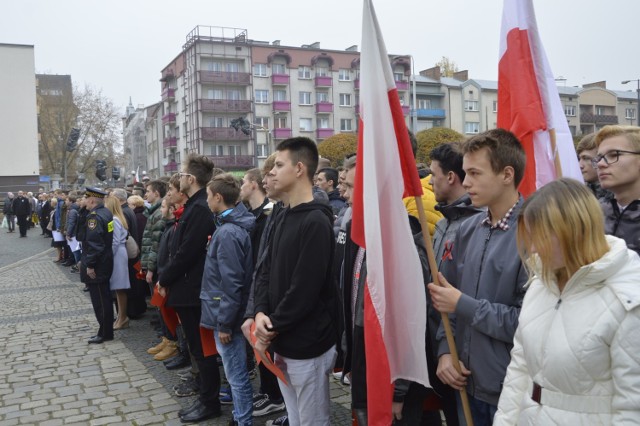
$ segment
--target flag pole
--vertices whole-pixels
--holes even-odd
[[[552,151],[554,158],[554,163],[556,175],[556,179],[563,176],[561,163],[560,158],[558,154],[556,136],[556,132],[555,128],[549,129],[550,142]]]
[[[432,278],[435,285],[441,286],[438,276],[438,271],[429,230],[422,200],[420,196],[414,196],[417,208],[423,237],[427,252],[427,256],[430,270],[432,273]],[[457,350],[448,314],[441,312],[441,317],[454,367],[459,374],[462,374]],[[459,391],[465,418],[467,426],[473,426],[473,422],[467,393],[465,387]]]

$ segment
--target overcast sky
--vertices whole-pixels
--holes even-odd
[[[90,84],[124,109],[131,95],[134,105],[150,105],[160,100],[160,71],[180,52],[186,36],[196,25],[244,28],[251,39],[266,41],[281,40],[282,45],[295,46],[319,42],[324,49],[340,50],[361,42],[362,0],[107,0],[4,0],[0,20],[0,43],[35,44],[36,73],[70,74],[76,85]],[[639,32],[640,0],[534,0],[539,29],[554,75],[566,78],[566,86],[573,86],[606,79],[608,88],[618,90],[636,89],[636,83],[623,86],[620,81],[640,78]],[[417,71],[431,67],[444,55],[455,61],[460,70],[468,69],[470,78],[497,80],[498,51],[503,0],[373,0],[389,54],[413,54]]]

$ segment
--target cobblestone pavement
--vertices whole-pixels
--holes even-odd
[[[149,314],[131,323],[130,328],[116,332],[116,340],[100,345],[88,345],[86,341],[95,332],[96,324],[88,294],[83,292],[78,274],[70,274],[68,269],[53,263],[54,251],[50,247],[50,240],[39,236],[40,229],[31,229],[27,239],[0,229],[0,360],[0,425],[31,424],[44,425],[149,425],[179,425],[177,411],[191,403],[193,398],[177,398],[172,391],[172,386],[179,382],[177,374],[166,370],[161,363],[153,360],[145,351],[159,341],[149,325]],[[350,425],[349,389],[331,378],[332,425]],[[231,417],[231,406],[223,406],[223,416],[203,424],[208,425],[226,425]],[[277,418],[280,414],[254,419],[256,425],[262,425],[266,420]]]

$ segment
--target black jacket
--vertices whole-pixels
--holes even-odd
[[[157,268],[156,272],[158,276],[158,279],[162,279],[162,273],[166,267],[169,262],[170,258],[170,246],[174,231],[175,219],[170,219],[165,221],[165,228],[160,240],[158,248],[157,259]]]
[[[605,234],[612,235],[624,239],[628,248],[634,251],[640,255],[640,200],[635,200],[628,205],[624,210],[620,211],[617,201],[613,198],[609,199],[603,197],[600,201],[605,217]]]
[[[264,267],[255,282],[255,313],[261,312],[269,316],[274,329],[278,334],[272,344],[274,351],[283,356],[296,359],[308,359],[316,357],[326,352],[337,342],[337,296],[332,274],[332,266],[335,242],[332,227],[333,212],[327,204],[315,200],[285,210],[278,214]]]
[[[170,246],[170,260],[163,272],[163,277],[159,284],[169,289],[167,302],[170,307],[189,307],[200,306],[200,298],[201,284],[208,240],[215,230],[213,216],[207,204],[206,188],[202,188],[191,197],[185,205],[184,211],[177,223]]]
[[[13,208],[13,213],[17,216],[27,216],[31,214],[31,205],[30,200],[23,196],[19,196],[14,199],[12,206]]]
[[[113,233],[113,214],[103,205],[90,211],[87,216],[86,221],[85,233],[82,240],[81,275],[82,282],[89,284],[102,283],[109,282],[113,269],[113,255],[112,251]],[[96,279],[90,279],[86,272],[86,268],[94,268],[96,275]]]

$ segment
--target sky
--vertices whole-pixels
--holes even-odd
[[[150,105],[160,100],[160,71],[180,53],[187,34],[198,25],[229,27],[248,29],[248,38],[263,41],[281,40],[282,46],[297,46],[320,41],[322,49],[341,50],[355,44],[361,47],[362,0],[171,0],[15,0],[4,2],[0,16],[0,43],[27,44],[35,46],[36,73],[70,74],[75,85],[88,85],[98,89],[124,111],[130,97],[134,105]],[[622,86],[621,80],[640,79],[640,60],[637,24],[640,13],[640,0],[534,0],[539,31],[555,76],[564,79],[559,85],[577,86],[606,79],[609,90],[636,90],[636,82]],[[374,5],[389,54],[409,54],[414,56],[416,72],[431,67],[444,56],[455,62],[460,70],[469,70],[469,78],[497,80],[498,53],[503,2],[499,0],[374,0]]]

